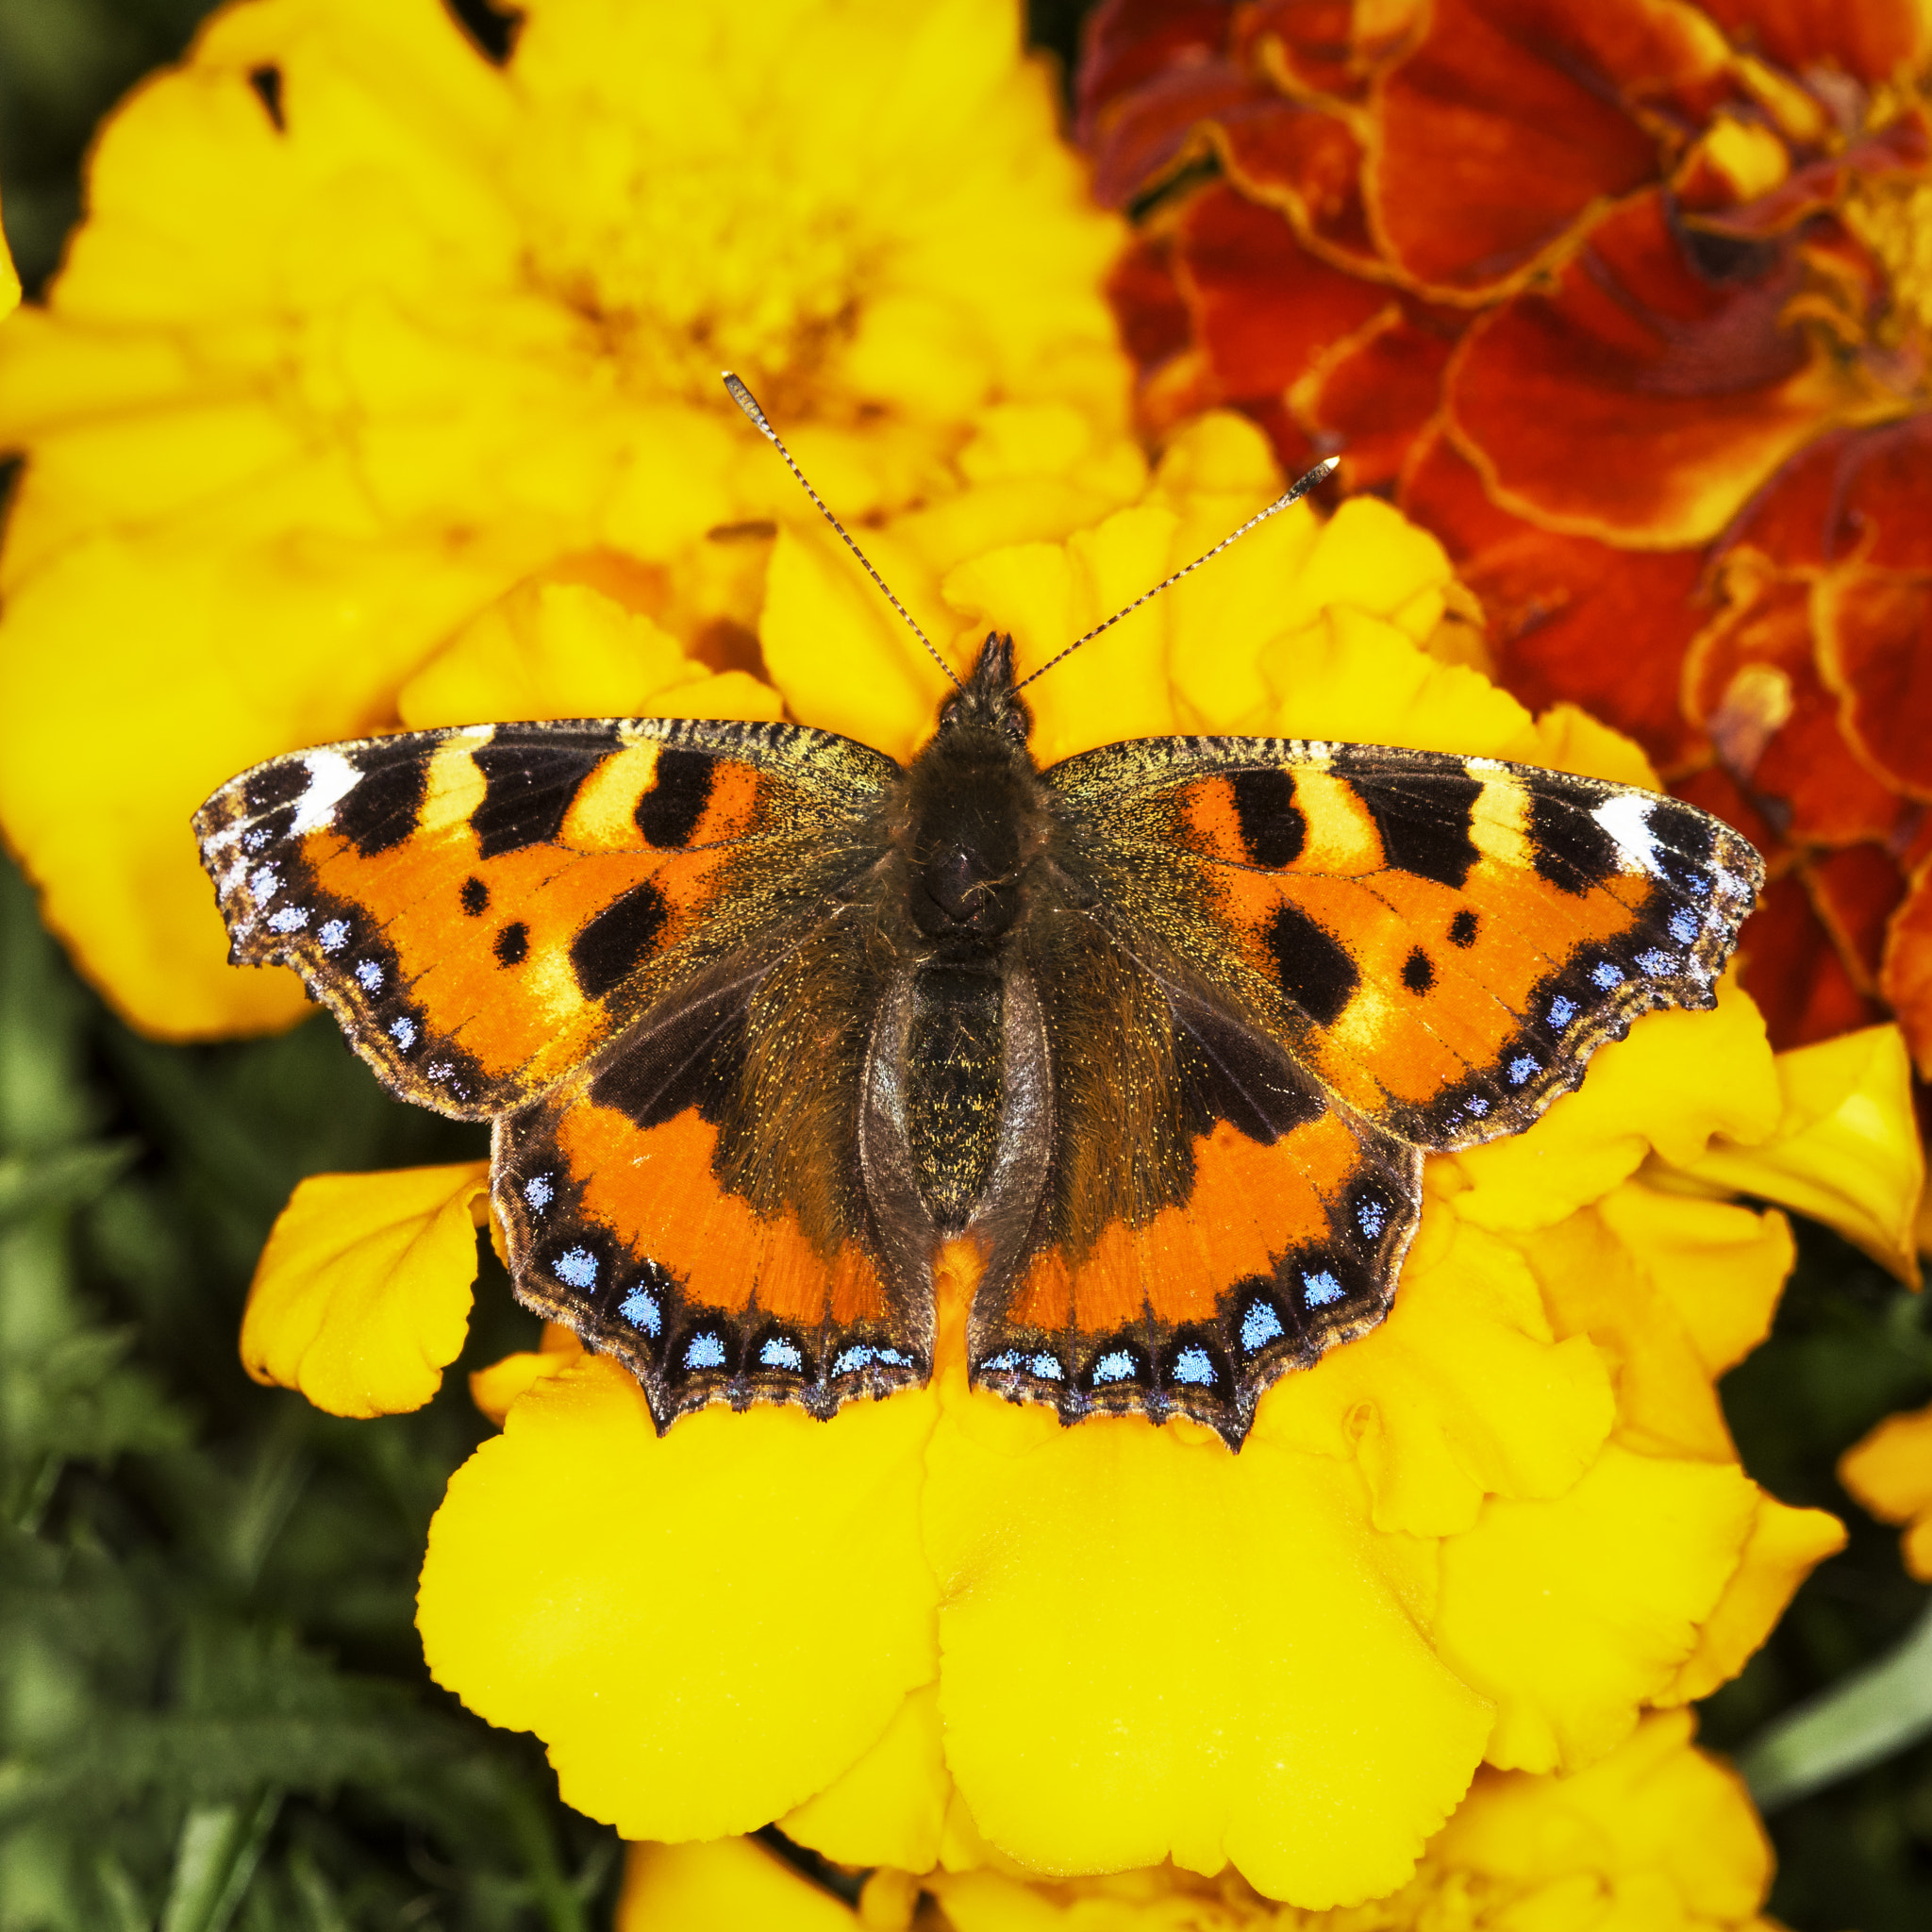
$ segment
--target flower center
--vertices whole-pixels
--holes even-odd
[[[536,137],[543,152],[528,156],[530,259],[539,282],[601,325],[629,383],[649,391],[713,401],[721,366],[739,370],[769,406],[784,408],[789,392],[809,390],[815,375],[856,329],[865,290],[875,283],[890,245],[868,216],[860,183],[827,180],[823,170],[803,170],[742,122],[708,152],[694,152],[689,131],[673,153],[637,125],[592,116],[575,125],[552,120]]]

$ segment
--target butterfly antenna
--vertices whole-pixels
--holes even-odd
[[[1076,640],[1014,687],[1021,690],[1085,644],[1216,557],[1256,526],[1298,501],[1339,467],[1340,458],[1328,458],[1300,477],[1289,490],[1184,568],[1172,574],[1101,624]]]
[[[771,441],[810,500],[848,547],[884,596],[916,636],[956,689],[965,689],[940,651],[910,615],[836,516],[817,493],[774,428],[748,387],[730,371],[721,372],[725,389],[756,427]]]

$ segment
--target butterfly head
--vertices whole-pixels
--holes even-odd
[[[938,724],[939,734],[977,730],[992,732],[1024,746],[1031,731],[1031,709],[1018,694],[1013,675],[1014,645],[1009,634],[990,633],[982,645],[976,663],[966,683],[942,704]]]

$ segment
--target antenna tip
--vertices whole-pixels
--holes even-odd
[[[732,371],[721,371],[721,377],[727,391],[744,413],[761,432],[770,437],[773,432],[762,409],[747,387]]]
[[[1282,496],[1270,508],[1271,511],[1291,506],[1328,478],[1340,467],[1341,458],[1332,456],[1323,459],[1299,477]]]

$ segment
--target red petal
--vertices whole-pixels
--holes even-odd
[[[1808,582],[1772,575],[1746,558],[1738,558],[1725,582],[1730,606],[1694,640],[1687,658],[1683,691],[1690,714],[1708,730],[1722,761],[1768,818],[1794,841],[1838,844],[1887,838],[1900,821],[1901,800],[1854,756],[1838,726],[1838,705],[1820,678],[1815,662]]]
[[[1353,0],[1257,0],[1238,12],[1235,43],[1243,57],[1276,62],[1295,88],[1344,99],[1358,99],[1377,67],[1407,40],[1421,10],[1421,0],[1405,6],[1362,8]]]
[[[1899,67],[1922,67],[1932,45],[1932,24],[1914,0],[1703,0],[1704,9],[1740,45],[1757,50],[1797,75],[1817,69],[1839,69],[1873,84],[1889,79]]]
[[[1291,121],[1307,117],[1227,62],[1217,58],[1159,75],[1089,121],[1085,141],[1096,162],[1092,194],[1104,206],[1121,208],[1208,147],[1210,128],[1250,115]]]
[[[1704,741],[1683,713],[1679,695],[1683,653],[1708,615],[1693,602],[1704,561],[1699,552],[1626,552],[1586,538],[1552,534],[1498,508],[1487,497],[1476,471],[1438,433],[1422,441],[1399,497],[1403,510],[1440,537],[1490,619],[1490,638],[1499,680],[1534,709],[1569,699],[1638,740],[1661,769],[1675,770],[1704,750]]]
[[[1890,575],[1853,568],[1823,583],[1818,600],[1819,662],[1825,681],[1840,697],[1840,722],[1846,736],[1869,763],[1898,787],[1924,798],[1932,798],[1932,579],[1924,575]],[[1924,473],[1922,490],[1932,486],[1932,473]]]
[[[1367,270],[1380,265],[1365,217],[1360,192],[1361,150],[1353,133],[1340,118],[1318,109],[1292,108],[1277,101],[1275,112],[1224,116],[1220,124],[1221,146],[1230,176],[1257,199],[1292,208],[1304,231],[1346,265]]]
[[[1595,200],[1626,193],[1660,174],[1657,141],[1622,101],[1707,91],[1722,71],[1723,42],[1692,11],[1625,0],[1437,0],[1426,35],[1377,85],[1377,142],[1370,176],[1371,217],[1394,260],[1421,282],[1475,290],[1505,279],[1563,236]]]
[[[1224,397],[1278,396],[1308,369],[1322,350],[1356,330],[1385,306],[1389,293],[1319,260],[1301,245],[1285,215],[1248,201],[1226,184],[1215,184],[1191,199],[1180,218],[1176,262],[1195,316],[1195,341],[1205,350]]]
[[[1454,346],[1456,325],[1429,325],[1393,304],[1339,346],[1296,394],[1297,414],[1324,442],[1342,455],[1341,479],[1347,491],[1357,491],[1393,482],[1401,473],[1417,438],[1439,410],[1441,378]]]
[[[1932,570],[1932,417],[1924,413],[1876,429],[1839,429],[1820,438],[1786,465],[1740,522],[1736,535],[1788,568],[1828,565],[1857,552],[1863,563],[1897,570]]]
[[[1819,1041],[1878,1021],[1882,1011],[1857,988],[1798,877],[1789,875],[1772,882],[1740,932],[1740,979],[1763,1013],[1773,1046],[1781,1051]]]
[[[1825,355],[1779,324],[1779,313],[1803,274],[1790,246],[1724,242],[1731,262],[1718,262],[1709,245],[1673,235],[1661,195],[1652,190],[1630,200],[1603,219],[1549,289],[1517,295],[1473,325],[1446,379],[1454,420],[1504,500],[1538,521],[1624,542],[1676,546],[1714,537],[1776,465],[1818,432],[1842,395]]]
[[[1890,919],[1906,894],[1906,879],[1889,850],[1881,844],[1863,842],[1818,856],[1804,869],[1815,908],[1861,991],[1874,995],[1878,990],[1880,964]]]
[[[1890,923],[1881,975],[1882,988],[1900,1022],[1922,1078],[1932,1079],[1932,865],[1922,869],[1913,880],[1907,897]]]
[[[1091,147],[1095,119],[1115,104],[1170,70],[1198,66],[1224,51],[1232,15],[1225,0],[1103,0],[1085,22],[1076,87],[1080,142]]]
[[[1173,236],[1144,229],[1137,232],[1108,275],[1107,290],[1125,349],[1143,375],[1188,347],[1191,335],[1191,316],[1172,271]]]

